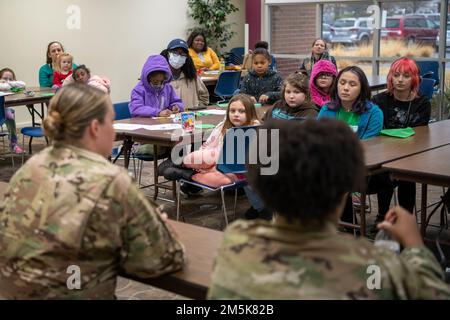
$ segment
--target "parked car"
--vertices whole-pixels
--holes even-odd
[[[434,45],[436,44],[436,39],[439,32],[439,26],[437,25],[429,19],[421,15],[408,15],[406,16],[398,16],[388,17],[386,20],[386,27],[382,29],[381,34],[382,39],[387,39],[402,40],[409,44],[417,43],[426,43]]]
[[[325,23],[323,23],[322,26],[322,37],[327,43],[331,43],[331,37],[332,39],[331,30],[331,26],[329,24]]]
[[[446,40],[445,45],[446,51],[449,51],[450,49],[450,23],[447,23]],[[439,42],[440,40],[439,33],[436,38],[436,47],[438,50],[439,46]]]
[[[371,39],[373,35],[373,30],[370,24],[372,20],[371,18],[342,18],[335,21],[330,29],[331,33],[331,43],[353,44],[360,44],[367,45]]]

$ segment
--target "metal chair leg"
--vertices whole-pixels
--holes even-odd
[[[228,225],[228,220],[225,204],[225,193],[223,189],[221,189],[222,206],[224,215],[225,223],[226,228]]]
[[[179,220],[180,204],[180,182],[178,179],[176,182],[176,195],[177,193],[176,199],[177,197],[176,201],[177,205],[176,210],[176,218],[177,222]]]
[[[234,204],[233,219],[234,221],[236,218],[236,214],[237,198],[237,190],[238,190],[236,187],[235,191]]]
[[[22,135],[22,140],[23,140],[22,142],[23,150],[25,150],[25,135]],[[24,163],[24,152],[22,152],[22,166]]]
[[[140,188],[141,186],[141,180],[143,168],[143,162],[144,164],[143,160],[139,160],[139,171],[138,184]]]

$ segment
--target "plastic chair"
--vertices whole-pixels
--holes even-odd
[[[0,133],[0,137],[2,137],[3,144],[3,148],[5,151],[5,136],[6,136],[10,135],[6,132],[3,132],[3,125],[5,124],[6,120],[6,112],[4,104],[5,101],[4,96],[0,96],[0,126],[1,130]],[[14,156],[10,149],[9,152],[11,156],[12,165],[13,169],[15,165],[14,162]]]
[[[435,86],[438,86],[440,81],[439,76],[439,63],[436,61],[418,61],[416,62],[420,70],[420,76],[423,78],[435,79]]]
[[[23,150],[24,148],[25,150],[25,136],[26,136],[30,137],[29,142],[29,153],[31,156],[32,152],[32,140],[33,138],[37,138],[44,137],[46,141],[46,142],[48,146],[48,140],[44,133],[42,128],[40,127],[25,127],[21,129]],[[24,162],[24,152],[22,152],[22,165]]]
[[[257,137],[257,126],[244,126],[246,127],[232,128],[228,129],[224,137],[222,150],[217,164],[216,169],[224,174],[229,173],[241,174],[247,172],[246,163],[246,159],[249,150],[250,142]],[[228,217],[225,202],[225,191],[231,190],[235,190],[234,201],[234,218],[236,214],[237,194],[237,189],[247,186],[247,180],[245,179],[235,181],[229,184],[218,187],[213,187],[190,180],[180,179],[176,181],[177,201],[176,217],[179,221],[180,211],[180,189],[181,183],[193,185],[212,192],[220,191],[221,195],[223,216],[224,215],[225,226],[228,226]],[[244,142],[242,145],[242,136],[244,138]]]
[[[243,47],[235,47],[230,50],[230,52],[236,56],[239,59],[240,63],[238,64],[242,64],[243,62],[244,57],[245,53],[245,48]]]
[[[220,102],[224,102],[227,98],[231,98],[234,94],[234,93],[239,87],[240,80],[241,76],[241,71],[223,71],[219,76],[216,86],[214,90],[214,94],[222,99]]]
[[[420,83],[419,90],[419,94],[426,97],[430,100],[431,100],[434,92],[434,87],[436,82],[434,79],[428,78],[422,78]]]

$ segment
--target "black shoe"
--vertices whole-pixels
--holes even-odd
[[[162,163],[158,165],[157,172],[159,176],[164,176],[164,174],[165,170],[169,168],[174,166],[173,162],[169,159],[166,160],[162,162]]]
[[[194,185],[183,183],[182,185],[181,183],[180,190],[186,195],[195,195],[199,194],[202,190],[203,189],[199,187]]]
[[[187,168],[169,167],[164,170],[164,172],[163,176],[168,180],[180,180],[178,179],[190,180],[194,174],[194,170]]]
[[[262,219],[270,221],[272,220],[273,216],[272,212],[264,208],[264,209],[259,212],[258,212],[260,220],[261,219]]]
[[[250,220],[257,219],[259,215],[258,211],[255,208],[251,207],[250,207],[245,213],[244,215],[247,220]]]

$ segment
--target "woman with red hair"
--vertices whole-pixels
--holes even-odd
[[[387,78],[387,91],[377,94],[371,100],[378,105],[384,114],[384,129],[389,129],[410,127],[414,127],[428,124],[430,118],[431,108],[431,104],[427,97],[422,96],[418,93],[420,82],[420,72],[416,62],[412,59],[402,57],[392,63]],[[416,193],[416,188],[415,183],[402,181],[390,181],[388,175],[382,175],[374,176],[373,182],[371,181],[369,188],[375,188],[382,191],[378,192],[378,213],[375,225],[384,220],[384,216],[389,208],[395,186],[398,186],[398,196],[399,204],[405,208],[411,213],[414,209]],[[377,185],[378,189],[373,185]]]

